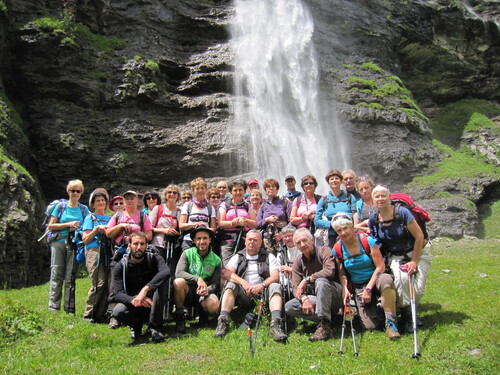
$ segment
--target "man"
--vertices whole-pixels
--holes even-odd
[[[113,311],[113,316],[119,323],[131,326],[131,336],[135,341],[141,337],[144,317],[149,315],[149,331],[154,342],[160,342],[164,340],[164,336],[159,332],[163,321],[163,306],[165,302],[165,287],[170,271],[162,257],[158,254],[146,253],[147,239],[143,232],[135,232],[130,235],[128,249],[130,254],[115,265],[113,272],[114,284],[114,300],[117,304]]]
[[[288,315],[319,322],[316,332],[310,337],[310,341],[326,340],[332,336],[331,321],[332,313],[336,313],[342,305],[342,290],[340,284],[334,281],[336,272],[334,259],[330,248],[326,247],[315,248],[312,234],[305,228],[299,228],[294,235],[294,242],[301,253],[296,259],[292,268],[292,288],[295,298],[286,303],[285,310]]]
[[[347,169],[342,172],[342,177],[343,177],[342,181],[343,183],[346,188],[348,194],[352,194],[356,199],[357,200],[361,199],[361,195],[360,194],[356,189],[356,185],[357,179],[356,175],[352,170],[348,169]]]
[[[300,196],[302,194],[295,189],[296,183],[294,176],[290,175],[289,175],[285,177],[285,184],[287,188],[287,193],[282,197],[287,199],[291,202],[296,198]]]
[[[228,193],[228,185],[226,181],[219,181],[216,186],[220,193],[220,201],[223,202],[227,199],[230,198],[230,195],[226,194]]]
[[[203,225],[193,230],[190,235],[195,245],[183,252],[177,265],[173,284],[174,288],[174,298],[176,309],[176,331],[179,333],[186,333],[185,320],[183,312],[186,301],[191,304],[200,303],[203,310],[210,314],[216,313],[219,307],[219,300],[216,295],[219,288],[221,273],[221,259],[211,249],[211,244],[214,238],[213,231]]]
[[[279,265],[275,257],[262,248],[262,234],[254,228],[247,233],[244,249],[232,257],[223,273],[223,277],[228,281],[222,296],[221,311],[214,337],[223,337],[229,331],[229,315],[235,305],[242,307],[253,308],[252,298],[257,297],[263,293],[268,292],[269,308],[272,317],[269,333],[275,341],[284,342],[287,338],[282,328],[282,304],[281,287],[279,283]]]

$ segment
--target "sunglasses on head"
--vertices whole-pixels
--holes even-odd
[[[81,190],[74,189],[70,189],[72,190],[68,190],[72,193],[76,193],[80,194],[81,192]]]

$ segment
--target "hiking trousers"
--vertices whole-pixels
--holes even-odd
[[[309,285],[306,294],[315,307],[315,314],[304,314],[300,299],[294,298],[285,304],[285,311],[288,315],[318,322],[322,319],[325,319],[331,322],[332,312],[336,314],[342,306],[342,289],[339,283],[323,278],[318,278],[315,282],[313,291]]]
[[[62,290],[64,284],[64,310],[68,313],[75,314],[75,297],[77,265],[73,248],[71,246],[67,246],[65,242],[51,242],[51,271],[49,297],[49,302],[48,306],[50,310],[56,311],[61,309]]]
[[[103,259],[99,256],[100,248],[98,247],[91,247],[86,250],[86,265],[91,282],[91,286],[87,296],[87,300],[83,316],[86,318],[91,318],[97,321],[103,321],[105,318],[108,305],[108,297],[109,291],[108,286],[110,274],[110,266],[105,264],[105,259]]]
[[[408,273],[400,270],[399,266],[408,262],[407,258],[411,259],[412,253],[411,251],[407,256],[408,257],[400,256],[390,255],[388,259],[388,263],[394,278],[394,283],[397,295],[397,307],[401,308],[406,307],[411,305],[411,301],[409,287]],[[430,250],[431,246],[429,241],[421,252],[417,268],[418,270],[414,278],[417,301],[423,296],[427,275],[430,268]]]

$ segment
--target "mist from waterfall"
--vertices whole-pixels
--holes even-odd
[[[313,20],[306,6],[299,0],[235,0],[235,14],[232,25],[232,46],[235,57],[235,73],[234,140],[241,150],[238,167],[240,173],[248,172],[260,181],[266,178],[276,178],[282,186],[285,175],[291,174],[295,176],[300,190],[300,178],[307,174],[313,174],[323,187],[318,192],[325,192],[324,176],[332,168],[343,168],[347,166],[346,154],[347,144],[341,131],[333,109],[323,103],[319,91],[319,72],[312,39],[314,28]]]

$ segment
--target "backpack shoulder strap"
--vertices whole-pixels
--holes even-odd
[[[358,233],[357,236],[361,243],[364,250],[367,255],[371,256],[371,251],[368,240],[368,236],[364,233]]]
[[[145,211],[144,213],[141,209],[140,214],[139,223],[141,230],[142,232],[143,230],[144,221]]]
[[[338,240],[334,245],[335,255],[336,253],[337,258],[343,260],[342,247],[342,240]]]
[[[159,221],[163,214],[163,204],[159,204],[161,205],[158,205],[158,207],[156,219],[154,226],[155,227],[157,227]]]
[[[60,219],[66,207],[66,200],[62,199],[59,204],[58,207],[58,216],[57,214],[58,219]]]

